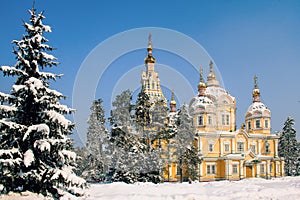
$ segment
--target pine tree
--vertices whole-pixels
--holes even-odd
[[[1,104],[0,109],[1,116],[0,121],[0,183],[3,189],[1,193],[6,193],[12,191],[26,191],[26,190],[45,195],[51,195],[55,198],[59,198],[62,190],[68,191],[69,186],[83,186],[86,182],[74,174],[75,163],[76,155],[73,151],[73,141],[67,136],[73,133],[74,124],[63,115],[73,113],[74,110],[64,105],[60,104],[60,100],[66,97],[59,92],[49,88],[49,81],[57,79],[60,75],[39,71],[57,65],[56,58],[52,55],[48,53],[54,49],[47,44],[48,40],[44,36],[44,32],[51,32],[50,26],[44,25],[42,21],[44,20],[43,12],[36,14],[34,7],[29,11],[31,16],[29,23],[24,22],[25,32],[21,40],[12,40],[15,47],[13,52],[16,56],[17,62],[13,67],[3,65],[0,69],[5,75],[16,77],[16,81],[10,94],[0,93]]]
[[[189,114],[188,112],[187,105],[183,104],[178,113],[178,116],[176,124],[177,124],[177,133],[175,139],[176,148],[175,146],[178,161],[177,161],[180,168],[180,182],[184,181],[183,180],[183,167],[185,166],[187,170],[190,174],[187,175],[195,174],[194,173],[194,172],[198,163],[194,162],[185,162],[189,159],[183,159],[186,158],[191,153],[196,154],[194,158],[198,157],[199,159],[199,155],[197,155],[197,151],[193,148],[194,144],[193,145],[195,134],[194,136],[195,131],[193,126],[192,125],[192,119]]]
[[[102,104],[102,99],[99,99],[92,102],[91,113],[88,122],[89,125],[87,135],[87,142],[86,147],[87,145],[89,167],[86,171],[82,172],[86,175],[84,177],[92,181],[98,181],[103,180],[104,171],[106,167],[105,165],[108,161],[107,157],[104,153],[105,149],[107,146],[108,137],[108,133],[105,126],[105,121],[104,110]]]
[[[280,137],[278,147],[279,156],[285,158],[285,164],[284,168],[285,172],[285,175],[289,176],[293,176],[297,175],[297,160],[299,156],[298,153],[298,144],[296,138],[296,132],[294,128],[293,129],[294,124],[294,120],[290,117],[288,117],[284,124],[283,131]]]
[[[137,162],[141,160],[140,155],[144,150],[146,145],[142,145],[139,141],[137,135],[133,126],[133,115],[132,117],[133,105],[131,104],[132,96],[131,91],[127,90],[118,95],[117,94],[115,101],[111,104],[115,107],[111,112],[110,122],[113,127],[112,127],[110,135],[110,139],[112,146],[113,151],[112,155],[112,159],[110,167],[110,171],[108,175],[108,179],[112,181],[122,181],[128,183],[132,183],[138,180],[140,164]]]
[[[149,96],[146,94],[144,89],[143,87],[141,91],[138,95],[138,99],[137,97],[135,108],[136,127],[138,134],[139,132],[141,136],[143,141],[141,141],[147,145],[147,149],[149,152],[150,146],[150,140],[148,128],[150,123],[150,111],[151,105]]]

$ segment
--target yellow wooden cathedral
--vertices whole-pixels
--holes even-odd
[[[267,178],[284,176],[284,159],[278,156],[278,144],[279,136],[275,134],[271,134],[271,112],[264,103],[260,102],[260,90],[258,86],[257,76],[254,77],[254,88],[252,92],[253,102],[245,113],[245,121],[237,130],[236,121],[236,98],[230,95],[225,89],[220,86],[213,68],[212,60],[209,64],[210,71],[205,82],[202,69],[200,69],[200,80],[198,86],[198,93],[191,100],[189,104],[189,113],[193,120],[193,125],[195,128],[195,145],[202,156],[203,160],[198,165],[198,180],[203,181],[226,180],[237,180],[246,178],[259,177]],[[166,101],[160,86],[160,82],[158,74],[155,70],[155,59],[152,54],[152,45],[150,36],[148,47],[148,54],[145,60],[146,71],[142,73],[142,77],[141,81],[146,93],[150,96],[150,99],[158,99]],[[164,173],[164,179],[171,181],[179,181],[179,175],[177,163],[172,163]],[[176,112],[176,102],[173,94],[170,103],[170,116]]]

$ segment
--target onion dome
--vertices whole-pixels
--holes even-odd
[[[246,120],[253,117],[269,117],[271,116],[271,112],[270,111],[264,103],[260,102],[260,91],[257,82],[257,77],[255,74],[254,79],[254,88],[252,92],[253,98],[253,102],[249,107],[246,113],[246,117],[245,115]]]
[[[148,49],[147,47],[148,54],[146,58],[144,59],[145,63],[146,64],[151,63],[155,63],[156,61],[154,57],[152,55],[152,49],[153,51],[152,46],[152,38],[151,34],[149,34],[148,41]]]

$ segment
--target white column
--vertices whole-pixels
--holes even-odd
[[[234,153],[235,153],[236,149],[235,151],[235,138],[232,138],[231,144],[232,146],[231,152]]]
[[[225,160],[225,178],[228,179],[229,179],[229,160]]]
[[[202,142],[200,137],[198,137],[198,149],[200,153],[204,152],[202,150]]]
[[[256,177],[259,178],[260,176],[260,164],[258,162],[256,165]]]
[[[243,162],[241,159],[239,162],[239,167],[240,165],[239,171],[240,179],[243,179],[244,177],[244,173]]]
[[[199,163],[199,177],[201,178],[203,175],[203,171],[202,170],[203,166],[203,162],[202,161],[200,165]],[[199,181],[200,181],[200,180],[199,179]]]
[[[270,160],[267,160],[266,165],[266,178],[269,179],[270,177]]]
[[[275,157],[278,157],[278,140],[275,140],[275,146],[274,144],[275,148]]]

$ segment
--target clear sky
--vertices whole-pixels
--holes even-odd
[[[227,91],[237,99],[237,127],[243,122],[245,112],[252,101],[253,77],[257,73],[263,102],[268,106],[272,113],[272,132],[282,130],[283,124],[288,116],[292,116],[296,122],[295,128],[300,132],[300,65],[300,1],[267,0],[235,1],[226,0],[204,1],[197,0],[185,1],[172,0],[168,1],[150,1],[132,0],[128,1],[100,0],[81,1],[35,0],[35,6],[39,12],[44,10],[46,18],[43,22],[51,26],[53,32],[45,36],[50,40],[49,44],[58,49],[52,53],[59,59],[60,65],[53,71],[66,75],[51,86],[70,97],[64,102],[70,106],[72,105],[72,93],[76,75],[84,60],[95,47],[112,36],[121,32],[136,28],[151,27],[160,27],[177,31],[188,36],[200,44],[214,60],[221,74]],[[32,1],[24,0],[2,0],[0,8],[0,65],[12,65],[16,62],[12,53],[11,39],[20,39],[24,31],[22,24],[22,19],[27,21],[29,17],[27,10],[31,8]],[[141,72],[146,49],[122,55],[114,61],[97,87],[96,98],[104,98],[105,108],[108,114],[110,101],[107,97],[118,80],[134,66],[140,66]],[[190,64],[182,60],[176,61],[173,55],[164,51],[154,49],[154,55],[157,61],[170,67],[177,64],[184,66]],[[13,80],[0,78],[0,91],[9,92]],[[189,80],[194,88],[194,94],[196,94],[198,75],[194,73]],[[155,41],[159,41],[159,35],[153,35],[153,44],[155,49]],[[171,97],[168,89],[166,87],[166,98]],[[145,35],[145,49],[147,44],[147,35]],[[137,77],[135,81],[139,82],[141,77]],[[103,59],[100,54],[99,61]],[[84,123],[84,121],[75,123]]]

